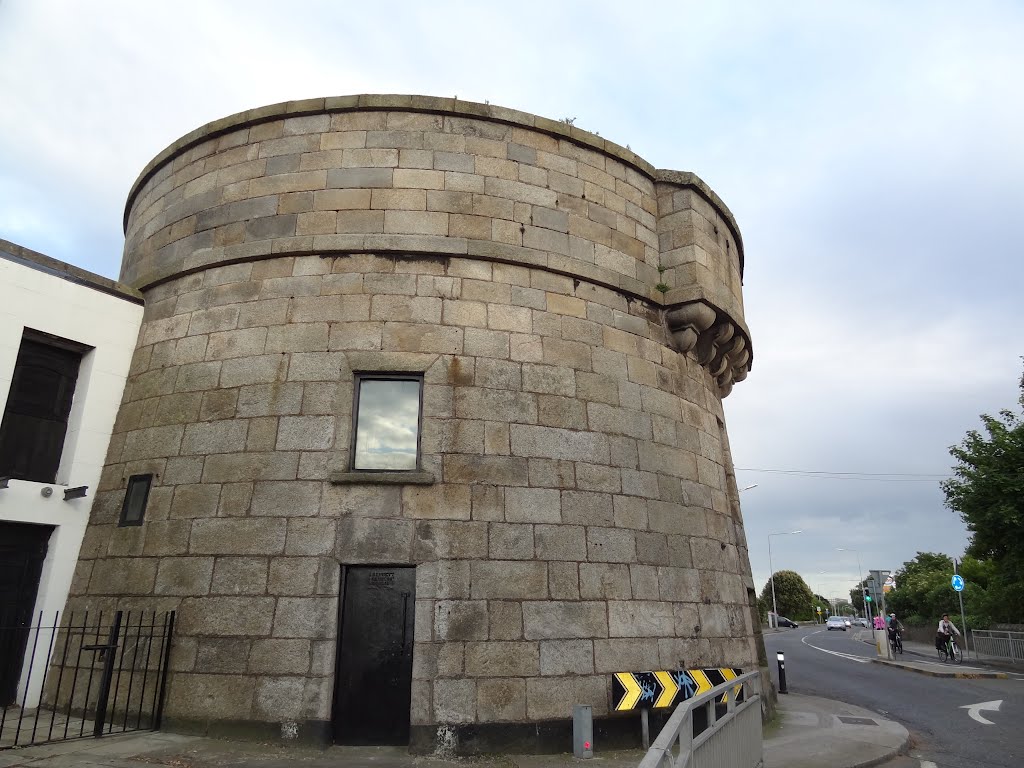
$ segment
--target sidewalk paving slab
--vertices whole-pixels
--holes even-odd
[[[863,708],[828,699],[791,693],[779,696],[778,707],[781,723],[765,740],[765,768],[866,768],[891,759],[909,747],[909,733],[902,725]]]

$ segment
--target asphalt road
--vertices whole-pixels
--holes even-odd
[[[764,635],[773,676],[778,685],[776,651],[785,653],[788,690],[793,692],[830,698],[872,710],[905,726],[913,738],[912,756],[924,767],[929,761],[940,768],[1021,768],[1024,764],[1024,675],[1013,675],[1003,680],[982,680],[938,678],[870,662],[875,654],[875,646],[854,640],[857,631],[826,631],[819,625]],[[989,709],[979,713],[994,725],[977,723],[963,707],[998,700],[1002,702],[997,712]]]

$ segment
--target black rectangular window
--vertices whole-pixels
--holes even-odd
[[[119,522],[119,527],[138,525],[142,524],[151,486],[153,475],[148,474],[130,476],[128,482]]]
[[[356,374],[355,398],[352,455],[352,468],[356,470],[407,471],[419,469],[420,422],[422,407],[422,376],[373,374]]]
[[[54,483],[60,463],[82,355],[88,348],[69,341],[27,330],[22,339],[0,428],[0,475],[16,479],[47,483]]]

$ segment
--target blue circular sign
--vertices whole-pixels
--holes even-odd
[[[952,575],[951,583],[954,590],[959,592],[963,590],[965,583],[963,577],[958,574]]]

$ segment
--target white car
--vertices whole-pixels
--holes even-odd
[[[847,628],[847,622],[841,617],[833,616],[828,618],[826,625],[827,630],[832,631],[830,630],[837,629],[845,632]]]
[[[846,618],[844,618],[845,626],[848,628],[852,628],[852,623],[850,619]]]

